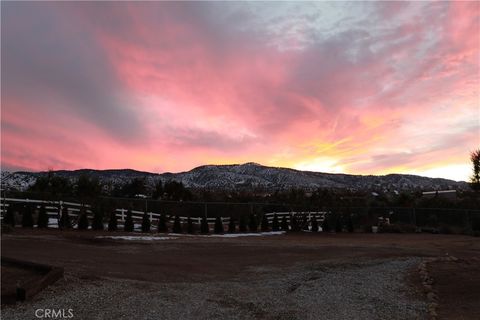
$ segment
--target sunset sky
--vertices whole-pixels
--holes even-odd
[[[380,2],[277,2],[1,2],[2,49],[1,170],[95,169],[130,168],[155,172],[184,171],[203,164],[225,164],[250,162],[317,171],[359,174],[407,173],[466,180],[470,174],[469,153],[480,146],[480,2]]]

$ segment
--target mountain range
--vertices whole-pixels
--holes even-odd
[[[56,175],[67,178],[73,182],[82,175],[88,175],[99,179],[101,183],[110,187],[121,186],[136,178],[145,179],[147,186],[152,187],[159,181],[165,182],[171,180],[182,182],[187,188],[217,190],[261,190],[265,191],[286,190],[292,188],[301,188],[307,190],[313,190],[319,188],[331,188],[357,190],[386,191],[419,190],[467,189],[468,185],[466,182],[404,174],[370,175],[337,174],[297,170],[288,168],[270,167],[251,162],[243,164],[221,165],[206,165],[197,167],[189,171],[176,173],[164,173],[160,174],[129,169],[101,170],[85,169],[70,171],[66,170],[52,171]],[[47,174],[49,172],[15,172],[1,171],[2,189],[7,190],[13,189],[23,191],[35,183],[36,179]]]

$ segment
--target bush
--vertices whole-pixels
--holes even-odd
[[[284,215],[282,219],[281,228],[282,231],[289,231],[289,225],[287,219],[288,218]]]
[[[37,224],[38,228],[48,228],[49,217],[48,216],[46,209],[44,205],[43,204],[40,208],[37,220]]]
[[[176,215],[174,220],[173,229],[172,228],[173,233],[177,233],[178,234],[182,233],[182,227],[180,221],[180,219],[178,215]]]
[[[160,232],[164,233],[168,232],[168,227],[166,223],[166,218],[164,214],[162,214],[159,216],[158,225],[158,232]]]
[[[352,219],[351,215],[348,215],[347,220],[347,226],[346,224],[347,230],[348,232],[353,233],[354,231],[353,219]]]
[[[261,231],[264,232],[268,232],[270,229],[270,227],[267,215],[265,213],[262,218],[261,225]]]
[[[192,234],[196,233],[195,232],[195,228],[192,220],[190,216],[188,216],[187,221],[187,233]]]
[[[255,214],[251,214],[249,220],[249,231],[252,232],[257,232],[258,225],[257,221],[256,216]]]
[[[78,223],[78,230],[87,230],[89,226],[89,222],[88,219],[87,214],[84,208],[81,208],[80,215]]]
[[[114,210],[110,215],[110,217],[108,225],[108,231],[116,231],[118,227],[118,222],[117,218],[116,213]]]
[[[102,230],[104,229],[103,220],[103,215],[101,210],[97,207],[93,207],[92,210],[93,210],[93,214],[92,229],[95,230]]]
[[[275,212],[274,214],[272,224],[272,231],[279,231],[280,229],[280,227],[277,214]]]
[[[151,224],[148,213],[146,212],[144,212],[142,219],[142,232],[149,232],[150,230]]]
[[[300,231],[300,230],[297,218],[295,215],[291,215],[290,220],[290,230],[294,232]]]
[[[59,226],[61,228],[67,228],[65,229],[71,228],[71,223],[70,219],[69,212],[68,208],[65,205],[62,210],[61,219],[60,217]]]
[[[230,217],[230,219],[228,227],[228,232],[230,233],[234,233],[236,232],[236,228],[235,219],[232,217]]]
[[[243,232],[243,233],[247,232],[247,219],[246,215],[242,215],[240,216],[239,227],[239,232]]]
[[[214,228],[214,232],[217,234],[223,234],[224,232],[223,224],[221,218],[217,216],[215,222]]]
[[[335,232],[339,233],[343,231],[342,229],[343,229],[341,216],[337,214],[335,214]]]
[[[209,227],[208,222],[206,217],[205,216],[202,218],[201,225],[201,233],[204,234],[208,234],[209,232]]]
[[[330,232],[331,230],[331,229],[329,221],[329,217],[326,215],[325,214],[324,220],[322,226],[322,231],[325,232]]]
[[[12,227],[15,227],[15,218],[16,206],[15,206],[12,204],[10,204],[7,209],[7,211],[2,222],[2,225],[8,225]]]
[[[317,232],[319,231],[319,227],[316,217],[313,215],[311,218],[311,231],[313,232]]]
[[[33,207],[30,205],[25,205],[23,209],[22,218],[22,227],[25,227],[32,228],[34,224],[33,217]]]
[[[133,232],[134,230],[134,222],[132,216],[132,211],[129,209],[127,212],[124,224],[124,231],[127,232]]]

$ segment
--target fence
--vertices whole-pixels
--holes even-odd
[[[213,225],[219,216],[223,224],[229,223],[231,218],[239,220],[242,215],[254,214],[260,217],[266,216],[271,225],[275,213],[280,221],[285,217],[290,224],[290,217],[295,215],[300,216],[308,222],[314,217],[320,224],[327,219],[339,217],[347,217],[356,228],[367,226],[377,225],[379,220],[388,218],[390,223],[398,225],[410,225],[419,228],[447,228],[462,230],[480,230],[480,210],[464,209],[398,207],[340,207],[318,208],[316,210],[283,204],[261,203],[192,202],[164,201],[156,201],[140,199],[129,199],[103,198],[100,203],[94,204],[106,212],[115,212],[120,223],[124,222],[129,208],[131,210],[133,220],[137,222],[141,220],[146,211],[151,223],[158,222],[160,215],[164,214],[167,223],[173,223],[175,216],[179,217],[181,223],[186,223],[188,218],[191,217],[193,224],[197,226],[201,224],[201,219],[205,217],[209,225]],[[83,206],[89,219],[93,219],[93,213],[91,205],[68,201],[10,198],[0,198],[0,210],[2,219],[5,211],[9,206],[30,204],[38,207],[44,204],[49,216],[49,225],[58,225],[58,220],[64,207],[67,207],[69,214],[75,224],[78,219],[79,212]],[[104,215],[107,219],[110,214]]]

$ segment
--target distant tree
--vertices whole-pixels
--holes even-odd
[[[278,222],[278,217],[276,213],[274,213],[272,224],[272,231],[279,231],[280,227],[279,220]]]
[[[203,217],[201,223],[201,233],[204,234],[208,234],[209,232],[209,227],[206,217]]]
[[[102,191],[102,187],[98,179],[85,174],[81,174],[83,175],[80,175],[77,181],[76,188],[76,193],[75,191],[76,196],[83,200],[87,198],[91,198],[100,195],[101,191]]]
[[[110,215],[110,217],[108,225],[108,231],[116,231],[118,228],[118,221],[115,210],[114,212],[113,210]]]
[[[239,226],[239,232],[247,232],[247,216],[242,214],[240,217]]]
[[[188,216],[187,221],[187,233],[190,234],[194,234],[195,232],[195,228],[192,220],[190,216]]]
[[[161,180],[160,180],[156,183],[155,188],[155,190],[152,196],[153,199],[159,199],[163,196],[164,192],[163,184]]]
[[[158,222],[158,232],[160,232],[164,233],[168,232],[168,226],[167,228],[166,218],[164,214],[160,214]]]
[[[315,215],[312,215],[311,220],[311,231],[314,232],[318,232],[319,230],[319,226]]]
[[[258,225],[256,215],[252,213],[249,217],[249,231],[252,232],[257,232]]]
[[[38,216],[37,220],[37,224],[38,228],[48,228],[48,226],[49,218],[46,210],[45,205],[41,205]]]
[[[472,167],[473,171],[470,181],[472,189],[476,191],[480,191],[480,149],[474,150],[476,151],[471,152],[470,157],[472,163]]]
[[[178,233],[178,234],[182,233],[182,227],[180,221],[180,219],[178,215],[176,215],[174,220],[173,229],[173,233]]]
[[[34,184],[27,190],[30,192],[35,192],[47,194],[51,196],[51,197],[55,197],[61,195],[71,195],[73,192],[72,184],[68,179],[57,175],[52,172],[54,171],[49,171],[46,175],[42,175],[38,177]]]
[[[230,219],[228,227],[228,232],[230,233],[234,233],[236,232],[236,228],[235,219],[232,217],[230,217]]]
[[[218,216],[217,215],[215,222],[214,228],[214,232],[217,234],[223,234],[224,232],[223,224],[221,218]]]
[[[87,230],[89,226],[89,223],[86,211],[84,207],[82,207],[80,213],[80,215],[78,223],[78,230]]]
[[[281,228],[282,231],[289,231],[289,226],[286,215],[284,215],[282,219]]]
[[[67,206],[63,206],[62,212],[59,223],[59,227],[62,228],[66,229],[71,228],[72,225],[71,224],[68,207]]]
[[[263,215],[261,223],[261,231],[264,232],[268,232],[270,229],[268,218],[266,214],[263,214]]]
[[[13,227],[15,227],[15,218],[16,206],[13,204],[9,204],[7,211],[2,222],[2,224],[9,225]]]
[[[151,224],[148,213],[145,211],[142,218],[142,232],[149,232],[150,230]]]
[[[128,208],[124,224],[124,231],[127,232],[133,232],[134,230],[134,223],[132,215],[132,211],[129,209]]]
[[[25,227],[32,228],[34,223],[33,218],[33,207],[30,205],[26,205],[23,207],[22,220],[22,227]]]
[[[93,206],[92,208],[93,214],[92,229],[95,230],[104,230],[103,219],[103,214],[101,209],[97,206]]]

